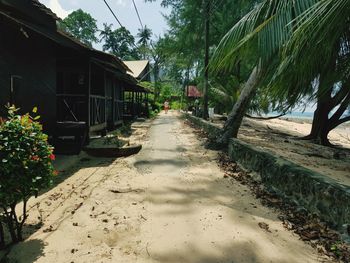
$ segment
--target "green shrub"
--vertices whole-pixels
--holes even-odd
[[[3,224],[5,223],[11,236],[12,242],[16,243],[22,240],[22,229],[27,217],[27,202],[31,196],[37,196],[40,190],[47,187],[51,184],[53,176],[55,172],[51,162],[56,158],[53,154],[53,148],[47,143],[47,136],[42,131],[42,126],[37,122],[39,116],[34,118],[27,114],[22,116],[18,115],[16,107],[8,107],[8,120],[2,120],[0,124],[0,205],[1,212],[0,231],[0,241],[4,246]],[[22,215],[18,216],[16,209],[18,203],[22,202],[23,207],[22,211]],[[32,110],[36,114],[36,107]]]
[[[181,102],[177,101],[173,101],[172,103],[171,101],[171,105],[170,108],[174,110],[178,110],[181,109]]]
[[[149,118],[154,118],[158,115],[158,111],[156,110],[154,111],[150,110],[149,113]]]

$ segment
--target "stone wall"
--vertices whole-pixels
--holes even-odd
[[[208,135],[209,138],[216,138],[216,136],[221,130],[221,128],[217,126],[216,126],[212,123],[209,122],[202,119],[189,114],[184,114],[184,116],[194,124],[199,127],[203,129]]]
[[[350,188],[340,184],[332,179],[313,171],[300,166],[285,159],[276,156],[268,152],[260,150],[255,147],[237,139],[231,139],[229,145],[229,154],[230,158],[246,168],[257,172],[260,176],[263,184],[270,190],[275,192],[281,196],[295,202],[309,211],[316,214],[322,219],[327,222],[332,226],[336,228],[340,228],[345,224],[350,224]]]
[[[290,200],[305,208],[310,212],[315,214],[335,228],[341,229],[343,225],[350,225],[350,187],[342,185],[332,179],[282,158],[248,144],[237,139],[231,139],[229,144],[228,151],[230,158],[241,165],[246,169],[251,170],[259,174],[263,183],[267,189],[276,193],[282,197]],[[220,128],[198,118],[189,115],[185,115],[189,120],[206,131],[211,136],[215,136],[220,130]]]

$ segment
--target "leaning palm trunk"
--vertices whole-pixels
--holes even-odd
[[[4,230],[3,225],[1,219],[0,220],[0,249],[4,248],[5,246],[5,241]]]
[[[261,63],[259,63],[253,70],[248,80],[244,85],[242,92],[238,100],[234,105],[230,114],[229,115],[222,132],[215,143],[219,146],[223,146],[225,147],[228,143],[230,138],[234,137],[236,138],[244,116],[249,106],[250,102],[253,97],[258,86],[261,81],[263,73]]]
[[[330,146],[331,144],[329,141],[328,136],[329,132],[341,124],[350,121],[350,116],[342,117],[344,113],[347,109],[350,103],[350,81],[344,83],[341,89],[337,92],[334,91],[334,89],[328,89],[328,91],[319,95],[317,104],[317,108],[314,113],[314,116],[312,124],[312,128],[310,134],[303,139],[311,140],[321,145]],[[336,108],[335,112],[333,114],[332,111]]]

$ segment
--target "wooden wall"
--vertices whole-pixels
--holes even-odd
[[[6,20],[0,17],[0,114],[4,116],[5,112],[4,105],[10,101],[11,97],[11,76],[20,76],[16,78],[16,82],[13,93],[13,101],[17,107],[21,108],[20,113],[31,112],[32,108],[38,106],[38,113],[42,116],[41,120],[46,131],[51,131],[54,127],[56,119],[56,70],[55,47],[52,43],[45,38],[15,23],[10,23]]]

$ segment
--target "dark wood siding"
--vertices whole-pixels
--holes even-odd
[[[53,129],[56,121],[56,70],[55,47],[52,43],[45,38],[17,24],[9,22],[0,18],[0,102],[1,114],[4,115],[4,105],[10,101],[11,97],[11,76],[16,76],[15,90],[13,92],[13,99],[16,106],[21,108],[20,113],[32,112],[33,107],[37,106],[45,130],[49,131]]]

